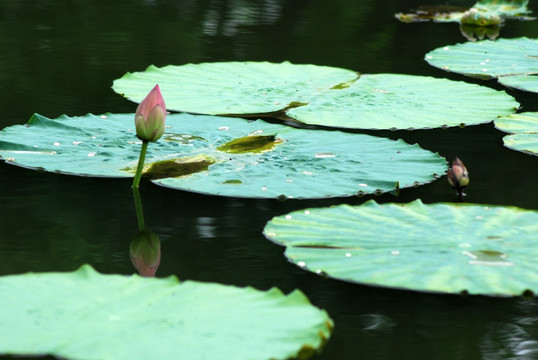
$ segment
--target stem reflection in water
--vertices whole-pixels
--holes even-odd
[[[137,216],[138,228],[138,232],[135,236],[130,245],[130,257],[134,266],[138,271],[141,276],[154,277],[160,263],[161,257],[160,239],[157,234],[148,229],[145,228],[145,224],[141,199],[139,189],[135,187],[132,188]]]

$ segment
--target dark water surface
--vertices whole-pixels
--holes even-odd
[[[282,0],[248,1],[235,0],[136,1],[70,0],[4,1],[0,2],[0,81],[1,127],[25,123],[34,112],[47,116],[134,112],[137,106],[111,91],[111,82],[128,71],[140,71],[152,64],[159,66],[192,62],[244,60],[286,61],[343,67],[366,73],[405,73],[477,82],[430,67],[423,59],[425,53],[440,46],[465,41],[456,24],[401,24],[392,15],[430,1],[365,0],[360,1]],[[181,279],[191,279],[267,289],[276,286],[287,292],[299,287],[316,305],[327,310],[337,325],[331,339],[318,359],[538,359],[538,300],[489,298],[426,294],[362,286],[317,277],[287,262],[282,248],[266,240],[261,233],[266,222],[274,216],[302,208],[343,203],[360,204],[373,197],[380,202],[408,202],[420,197],[425,203],[457,200],[444,178],[426,186],[402,190],[399,196],[385,195],[309,201],[252,200],[216,197],[172,190],[143,181],[141,190],[147,224],[162,240],[162,260],[156,276],[176,275]],[[129,180],[84,178],[32,171],[0,162],[0,275],[36,271],[71,271],[88,262],[100,272],[130,274],[135,271],[129,259],[129,244],[138,228]],[[472,175],[466,202],[517,206],[538,210],[538,158],[503,148],[502,134],[490,124],[463,128],[367,133],[414,142],[449,159],[460,155]],[[538,22],[509,21],[500,33],[504,37],[538,37]],[[510,90],[526,111],[538,111],[538,96]],[[486,82],[488,86],[501,89],[495,82]],[[469,7],[474,2],[456,1]]]

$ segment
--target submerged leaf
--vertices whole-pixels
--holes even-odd
[[[0,291],[2,298],[0,332],[0,354],[23,355],[51,355],[72,359],[174,359],[191,360],[214,359],[230,360],[271,359],[287,359],[320,349],[329,337],[333,326],[326,312],[311,305],[305,295],[298,290],[286,295],[276,288],[267,291],[191,281],[178,282],[177,278],[151,279],[138,276],[102,275],[86,265],[73,273],[32,273],[0,277]]]
[[[149,165],[144,171],[145,176],[153,180],[161,179],[171,177],[177,177],[190,175],[199,172],[208,170],[209,166],[215,163],[215,159],[203,156],[196,156],[192,157],[188,157],[176,159],[156,161]]]
[[[496,119],[495,122],[495,127],[500,130],[510,134],[503,138],[504,145],[509,148],[514,150],[519,151],[533,155],[538,155],[538,112],[524,112],[522,113],[514,114]]]
[[[305,269],[338,279],[363,284],[432,292],[457,293],[463,292],[486,295],[519,295],[530,292],[538,293],[538,271],[536,239],[538,232],[538,212],[511,207],[461,204],[424,204],[419,200],[406,204],[378,204],[372,200],[358,206],[341,205],[333,207],[302,210],[273,218],[264,229],[265,236],[279,244],[286,246],[285,256],[292,262]]]
[[[225,152],[237,154],[238,153],[248,153],[250,152],[255,153],[259,152],[266,151],[273,149],[276,144],[282,142],[278,139],[276,139],[275,135],[254,135],[235,139],[229,142],[218,147],[217,149]]]
[[[187,114],[172,114],[167,117],[167,128],[162,140],[151,144],[148,149],[144,175],[157,184],[178,189],[225,196],[267,198],[322,198],[386,192],[430,182],[447,170],[445,158],[417,146],[373,136],[332,131],[300,129],[258,121],[248,122],[243,119],[212,116],[199,116]],[[78,175],[120,177],[133,177],[141,145],[132,130],[132,114],[108,114],[104,116],[63,117],[50,119],[35,114],[27,125],[17,125],[3,129],[0,133],[0,156],[8,162],[26,167]]]

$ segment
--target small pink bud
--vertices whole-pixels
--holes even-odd
[[[149,93],[146,97],[138,106],[135,115],[135,124],[137,136],[140,140],[154,142],[158,140],[164,133],[166,113],[166,106],[158,85],[156,85]]]
[[[453,160],[451,168],[448,171],[448,181],[451,186],[457,189],[461,189],[469,185],[469,175],[467,170],[461,160],[457,157]]]

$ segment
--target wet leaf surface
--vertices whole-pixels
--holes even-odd
[[[150,67],[144,72],[129,73],[114,82],[114,90],[134,101],[140,101],[148,89],[159,83],[168,108],[193,113],[216,114],[237,114],[243,116],[251,116],[267,113],[309,124],[343,128],[374,129],[418,129],[486,123],[501,115],[512,113],[519,105],[513,98],[505,93],[476,85],[430,77],[392,74],[359,75],[350,70],[311,65],[297,65],[288,63],[246,62],[218,62],[175,66],[170,65],[162,68]]]
[[[440,47],[426,54],[425,59],[431,65],[443,70],[481,79],[497,79],[503,85],[525,91],[538,93],[538,39],[522,38],[500,39],[496,41],[486,40],[475,42],[470,42]]]
[[[298,211],[274,218],[266,225],[264,233],[267,238],[286,247],[285,255],[290,261],[307,270],[333,278],[363,284],[429,292],[460,293],[501,296],[520,295],[530,292],[538,293],[538,266],[536,262],[536,235],[538,231],[538,212],[512,207],[446,203],[424,204],[419,200],[405,204],[378,204],[372,200],[360,206],[343,205],[327,208],[315,208]]]
[[[31,273],[0,277],[0,291],[2,295],[0,334],[0,354],[27,355],[50,355],[72,359],[182,359],[191,360],[214,359],[246,360],[285,359],[313,353],[324,345],[332,331],[332,321],[324,311],[312,306],[304,294],[298,290],[286,295],[276,288],[261,292],[251,287],[241,288],[219,284],[188,281],[179,282],[175,277],[161,279],[119,275],[101,275],[87,264],[75,272],[55,273]]]
[[[167,117],[167,126],[162,140],[149,145],[144,174],[157,184],[176,189],[224,196],[266,198],[314,198],[337,197],[386,192],[430,182],[446,171],[446,160],[439,155],[407,143],[374,136],[322,130],[307,130],[261,121],[248,121],[238,118],[173,114]],[[16,125],[0,131],[0,156],[9,163],[31,168],[82,176],[133,177],[141,146],[133,131],[134,114],[108,114],[103,116],[63,117],[54,120],[35,114],[27,125]]]
[[[538,112],[524,112],[522,113],[514,114],[496,119],[495,124],[496,128],[509,134],[503,138],[504,145],[513,150],[519,151],[533,155],[538,155]]]

